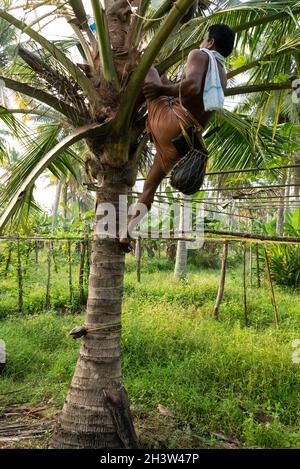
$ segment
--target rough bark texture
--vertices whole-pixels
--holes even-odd
[[[95,332],[90,332],[81,339],[80,354],[75,371],[59,421],[52,442],[52,448],[121,448],[128,447],[128,441],[136,441],[133,426],[129,429],[130,412],[128,402],[123,399],[118,417],[118,426],[107,402],[107,396],[117,396],[122,387],[121,376],[121,352],[120,348],[121,326],[109,329],[109,328]],[[117,324],[121,322],[121,311],[124,269],[124,256],[121,252],[116,239],[100,239],[95,237],[92,250],[89,280],[89,290],[85,325],[92,328],[108,324]],[[97,205],[108,202],[113,203],[119,213],[118,202],[119,194],[127,194],[127,186],[112,181],[102,180],[102,186],[101,191],[97,193]],[[123,426],[127,428],[132,437],[123,440],[119,429]],[[128,421],[121,422],[125,415]]]

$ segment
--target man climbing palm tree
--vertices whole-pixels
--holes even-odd
[[[155,193],[162,180],[172,169],[179,160],[181,156],[172,141],[181,133],[182,127],[186,129],[190,126],[195,126],[200,133],[204,130],[211,118],[214,111],[222,108],[224,103],[224,92],[227,83],[224,62],[224,58],[230,55],[233,49],[235,36],[234,31],[225,24],[217,24],[211,26],[200,47],[190,52],[182,79],[177,85],[168,81],[165,76],[160,77],[156,69],[152,67],[146,77],[143,89],[143,93],[147,100],[148,116],[148,131],[155,145],[156,153],[152,167],[145,182],[143,190],[138,202],[145,205],[148,211],[153,203]],[[126,252],[131,251],[130,240],[130,234],[138,222],[139,209],[131,218],[128,225],[127,233],[120,237],[120,247]]]

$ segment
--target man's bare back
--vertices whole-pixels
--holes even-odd
[[[181,81],[175,84],[164,84],[151,76],[151,78],[144,85],[143,91],[146,98],[152,100],[157,98],[160,96],[172,96],[179,100],[180,96],[183,105],[195,118],[204,129],[206,127],[213,113],[204,111],[203,96],[206,75],[208,68],[209,58],[206,52],[196,49],[191,51],[188,57],[184,75]],[[221,83],[224,90],[225,90],[227,83],[226,73],[222,64],[218,63]]]
[[[212,116],[213,112],[204,110],[203,96],[205,80],[208,67],[208,55],[203,51],[197,50],[193,50],[188,59],[185,72],[185,79],[199,80],[199,92],[193,95],[186,95],[182,97],[182,102],[184,106],[195,118],[204,129],[206,127]],[[226,73],[224,67],[219,62],[217,63],[219,71],[221,84],[224,90],[226,89],[227,83]]]

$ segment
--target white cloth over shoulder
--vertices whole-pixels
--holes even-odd
[[[223,109],[224,105],[224,92],[223,88],[221,84],[220,76],[218,67],[217,62],[221,63],[225,70],[225,59],[219,52],[210,50],[205,48],[200,48],[200,51],[203,51],[207,53],[209,57],[209,61],[208,68],[205,80],[203,96],[204,110],[207,111],[214,111],[218,110]]]

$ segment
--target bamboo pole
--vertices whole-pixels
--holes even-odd
[[[278,330],[279,326],[278,313],[275,295],[274,292],[273,284],[270,269],[270,267],[268,254],[266,248],[264,248],[265,257],[266,263],[267,276],[270,288],[271,294],[271,300],[273,308],[274,316],[274,320],[275,326]]]
[[[244,248],[243,263],[243,295],[244,311],[245,323],[247,327],[249,323],[248,313],[247,298],[247,293],[246,274],[246,261],[247,247],[245,241],[243,244]]]
[[[93,240],[89,239],[87,241],[87,279],[89,278],[90,272],[90,261],[92,249],[92,241]]]
[[[266,243],[277,244],[289,244],[300,245],[300,239],[296,237],[275,237],[246,233],[221,230],[206,229],[204,234],[216,234],[219,238],[205,237],[205,242],[222,242],[226,240],[238,242],[246,240],[259,242],[262,244]],[[148,232],[141,232],[141,237],[147,241],[155,239],[168,240],[179,240],[194,241],[196,237],[178,237],[173,235],[172,231],[169,237],[162,237],[159,232],[153,233],[148,233],[151,234],[151,239],[147,239]],[[20,240],[36,240],[40,241],[53,240],[83,240],[83,237],[55,237],[20,237]],[[18,236],[0,236],[0,240],[17,240]],[[195,232],[191,230],[190,234],[195,234]],[[97,240],[97,234],[93,237]],[[92,237],[87,238],[92,241]],[[90,246],[88,251],[91,251]]]
[[[253,270],[252,266],[253,268],[252,261],[252,244],[250,244],[249,251],[249,265],[250,281],[250,285],[251,289],[253,285]]]
[[[38,241],[35,241],[34,250],[35,248],[35,263],[38,264],[39,260],[39,252]]]
[[[257,281],[257,287],[260,288],[261,286],[260,270],[259,253],[259,245],[260,244],[256,243],[256,259]]]
[[[219,309],[223,296],[225,284],[226,270],[227,265],[228,249],[228,241],[225,241],[223,247],[222,261],[221,268],[221,273],[219,287],[217,296],[214,308],[214,312],[213,312],[215,320],[216,319],[218,319],[219,311]]]
[[[20,316],[22,316],[23,312],[23,284],[22,271],[21,256],[20,245],[20,241],[18,238],[17,244],[17,248],[18,272],[18,294],[19,292],[18,299],[18,311]]]
[[[8,256],[6,262],[5,268],[4,277],[8,277],[7,276],[11,262],[12,253],[13,247],[12,243],[9,243],[8,252]]]
[[[26,262],[25,264],[27,268],[29,260],[31,249],[32,251],[32,243],[33,242],[29,241],[26,254]]]
[[[56,260],[56,253],[54,247],[53,240],[52,243],[52,252],[53,262],[54,268],[56,275],[58,272],[58,268]]]
[[[46,295],[45,309],[50,309],[51,303],[50,297],[51,283],[51,270],[52,250],[52,244],[53,240],[49,241],[47,257],[47,278]]]
[[[86,252],[86,248],[87,240],[83,240],[81,243],[80,265],[79,268],[79,305],[82,306],[84,305],[84,289],[83,285],[84,277],[84,269]]]
[[[69,284],[69,294],[71,308],[73,305],[73,293],[72,274],[72,266],[71,247],[71,241],[69,240],[67,241],[68,255],[68,264],[69,270],[68,268]]]
[[[136,253],[137,267],[137,280],[140,284],[141,280],[141,250],[142,248],[141,243],[141,239],[139,236],[136,242],[136,250],[135,255]]]

